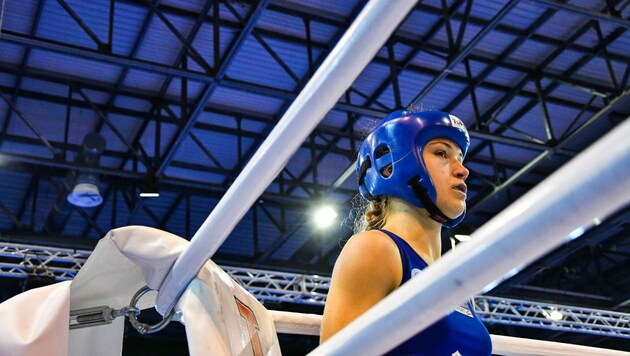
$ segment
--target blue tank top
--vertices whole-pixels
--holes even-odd
[[[437,356],[441,355],[452,356],[491,355],[492,347],[489,333],[474,311],[471,302],[465,302],[445,317],[418,334],[409,339],[388,353],[388,355],[426,355]],[[389,236],[397,244],[402,260],[402,278],[401,285],[409,280],[428,266],[406,241],[389,231],[381,230]]]

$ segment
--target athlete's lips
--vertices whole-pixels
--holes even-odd
[[[459,183],[461,184],[454,185],[452,188],[459,191],[463,192],[465,195],[467,192],[467,187],[465,183]]]

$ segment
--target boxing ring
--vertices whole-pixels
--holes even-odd
[[[592,224],[595,219],[602,220],[630,202],[630,165],[627,158],[630,154],[630,122],[627,121],[576,157],[474,233],[470,242],[447,254],[424,272],[401,287],[311,353],[315,355],[351,354],[374,355],[386,352],[447,314],[463,301],[480,292],[488,285],[523,267],[564,242],[572,231]],[[176,309],[175,319],[182,320],[184,314],[193,317],[203,306],[187,313],[181,308],[182,299],[191,299],[191,284],[202,291],[192,296],[206,295],[196,276],[209,267],[207,262],[239,221],[281,170],[300,145],[360,73],[415,4],[416,0],[372,0],[366,6],[265,141],[188,244],[177,244],[176,253],[170,253],[157,270],[148,271],[144,264],[141,273],[150,280],[149,287],[158,291],[155,301],[156,310],[163,316],[171,316]],[[551,354],[620,354],[619,352],[535,341],[493,336],[495,350],[510,354],[546,353]],[[317,330],[318,318],[272,312],[271,318],[295,329]],[[191,350],[191,354],[203,354],[202,349]],[[186,326],[193,328],[195,323],[187,319]],[[275,354],[278,350],[271,348],[268,354]],[[606,113],[596,113],[594,120]],[[487,261],[492,261],[492,268],[488,268]]]

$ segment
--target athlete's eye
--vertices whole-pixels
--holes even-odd
[[[448,155],[446,151],[442,150],[439,150],[435,151],[435,154],[443,158],[448,158]]]

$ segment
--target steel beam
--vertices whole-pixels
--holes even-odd
[[[424,87],[423,90],[410,101],[409,106],[419,105],[424,98],[434,87],[438,85],[441,80],[447,77],[450,73],[461,61],[467,57],[481,40],[485,38],[513,8],[518,4],[519,0],[510,0],[492,19],[485,27],[481,30],[467,43],[465,48],[460,51],[455,58],[449,59],[449,62],[445,68],[441,71],[439,75],[433,78],[431,82]]]
[[[201,94],[195,107],[191,112],[184,125],[178,133],[167,149],[159,167],[156,170],[156,176],[162,176],[170,163],[182,142],[187,138],[189,133],[199,116],[204,110],[208,100],[213,93],[217,86],[217,80],[222,80],[234,57],[242,47],[256,24],[269,0],[261,0],[250,15],[245,26],[231,45],[220,65],[217,67],[214,81],[206,86]]]
[[[541,4],[547,7],[569,12],[581,15],[593,20],[602,21],[621,26],[630,29],[630,21],[627,20],[618,16],[613,16],[582,7],[571,4],[558,2],[553,0],[531,0],[537,3]]]
[[[59,153],[54,149],[50,143],[39,131],[28,119],[15,104],[0,91],[0,98],[6,102],[9,106],[8,110],[14,111],[26,126],[36,135],[43,145],[51,151],[54,157]]]
[[[108,50],[108,45],[102,42],[98,37],[73,9],[69,6],[65,0],[56,0],[61,6],[70,16],[84,31],[96,44],[99,50],[104,51]]]
[[[151,13],[155,13],[161,16],[162,21],[169,25],[170,30],[179,35],[178,38],[188,45],[183,46],[176,58],[174,66],[184,65],[182,69],[187,70],[185,53],[188,48],[192,48],[191,44],[201,27],[204,19],[212,3],[212,0],[207,0],[197,17],[186,39],[183,39],[181,35],[160,12],[154,7],[158,5],[158,2],[154,3],[152,9]],[[148,117],[141,126],[133,141],[134,145],[140,145],[139,141],[150,121],[153,116],[158,115],[164,100],[153,101]],[[174,77],[173,75],[169,75],[162,85],[157,95],[158,98],[164,98],[165,95]],[[159,155],[160,151],[155,151],[155,166],[149,173],[155,175],[155,170],[162,164]],[[188,78],[181,78],[182,82],[182,92],[183,90],[182,100],[187,100],[186,89]],[[121,169],[126,163],[126,159],[120,165]],[[206,70],[213,71],[208,66]],[[183,102],[182,108],[185,108],[185,102]],[[204,59],[200,57],[202,61]]]
[[[569,143],[575,137],[584,130],[585,130],[593,123],[601,118],[606,116],[618,106],[625,102],[630,96],[630,90],[627,90],[619,96],[611,100],[609,104],[593,116],[567,137],[566,137],[553,148],[543,152],[520,170],[514,174],[500,185],[495,187],[492,192],[474,203],[468,210],[469,212],[473,212],[480,207],[486,202],[515,183],[532,170],[547,158],[554,154],[556,149],[561,149]]]

